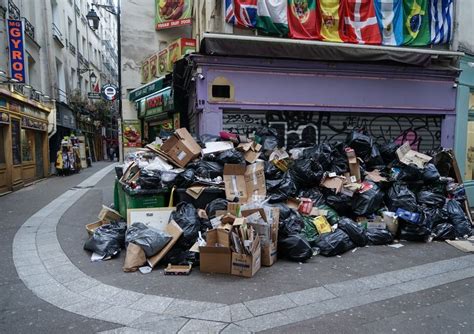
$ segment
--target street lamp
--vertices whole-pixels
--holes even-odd
[[[88,21],[90,28],[95,31],[99,28],[100,19],[93,7],[106,9],[105,10],[109,13],[117,17],[117,49],[118,71],[118,81],[119,99],[118,97],[120,119],[122,124],[123,117],[122,112],[122,87],[121,64],[121,14],[120,1],[122,0],[117,0],[117,7],[109,5],[105,5],[99,4],[92,2],[92,7],[86,17]],[[119,156],[119,161],[123,161],[123,156]],[[120,152],[119,150],[119,155],[124,151],[122,146]]]
[[[90,81],[92,85],[96,85],[95,84],[97,81],[97,77],[93,71],[90,75]]]

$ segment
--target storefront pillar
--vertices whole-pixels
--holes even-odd
[[[199,113],[199,126],[198,131],[199,129],[199,135],[208,134],[215,135],[219,135],[219,133],[223,128],[223,113],[221,109],[214,106],[210,106],[208,105],[203,111]]]
[[[442,122],[441,131],[441,146],[445,148],[453,148],[454,146],[455,135],[456,115],[454,114],[447,114],[444,118]]]

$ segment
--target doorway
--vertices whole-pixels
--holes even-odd
[[[43,133],[38,131],[35,131],[35,153],[36,173],[36,177],[39,178],[43,178],[44,176],[44,170],[43,149]]]

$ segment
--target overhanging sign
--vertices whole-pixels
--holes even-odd
[[[169,111],[173,109],[172,97],[171,92],[171,87],[167,87],[156,94],[146,98],[146,101],[144,105],[146,112],[146,117],[154,116],[163,112]]]
[[[10,73],[11,78],[18,80],[19,83],[25,83],[25,62],[24,55],[25,57],[24,46],[24,37],[23,22],[20,20],[14,20],[8,19],[7,22],[9,45],[10,67]]]
[[[134,101],[158,91],[163,88],[163,81],[164,77],[162,78],[157,80],[138,89],[132,91],[129,95],[129,99],[130,101]]]
[[[90,92],[87,94],[89,99],[101,99],[102,97],[101,98],[101,93],[91,92]]]
[[[118,87],[112,84],[107,84],[103,86],[102,85],[101,94],[101,95],[105,100],[110,101],[114,101],[118,94]]]

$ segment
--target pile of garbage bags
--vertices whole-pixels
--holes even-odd
[[[256,131],[252,139],[224,132],[219,136],[203,136],[197,142],[203,150],[212,147],[219,147],[220,142],[233,143],[225,149],[201,155],[183,166],[178,166],[156,154],[143,164],[141,175],[130,185],[137,189],[151,189],[164,186],[168,187],[187,188],[197,184],[223,188],[224,167],[229,164],[250,165],[258,161],[264,164],[266,195],[258,198],[259,205],[279,207],[278,256],[294,261],[303,262],[318,254],[325,256],[337,256],[355,248],[370,245],[386,245],[398,240],[425,242],[450,240],[472,236],[471,218],[466,210],[466,197],[463,184],[454,177],[452,151],[441,149],[423,153],[415,152],[409,145],[392,142],[380,144],[364,132],[352,131],[343,142],[304,143],[288,152],[278,146],[277,132],[271,128],[263,128]],[[201,238],[206,239],[206,231],[213,228],[212,221],[218,213],[227,210],[229,203],[242,201],[238,198],[218,198],[209,202],[205,208],[198,208],[191,202],[178,204],[170,219],[175,221],[183,230],[181,237],[161,261],[167,264],[199,263],[198,254],[189,250]],[[100,254],[112,255],[125,245],[132,243],[141,247],[146,256],[156,252],[166,244],[166,235],[148,231],[135,222],[125,233],[118,225],[99,228],[84,247]],[[248,197],[246,204],[256,200],[254,195]]]

